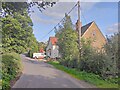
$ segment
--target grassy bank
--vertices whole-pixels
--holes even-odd
[[[11,82],[10,84],[11,80],[14,80],[21,71],[22,70],[21,63],[21,59],[19,54],[15,53],[5,53],[7,54],[3,54],[2,57],[2,62],[1,60],[2,64],[2,90],[9,90],[11,86]]]
[[[102,79],[99,75],[96,75],[92,73],[88,73],[83,71],[77,71],[76,69],[72,69],[59,64],[59,62],[55,61],[49,61],[48,63],[52,65],[56,68],[65,72],[76,78],[80,80],[83,80],[98,87],[99,88],[118,88],[118,84],[112,83],[110,81],[106,81]]]

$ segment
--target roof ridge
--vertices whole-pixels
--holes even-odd
[[[56,38],[58,37],[50,37],[49,40],[51,41],[52,45],[55,45],[56,44],[58,39]]]
[[[83,27],[90,24],[91,25],[94,21],[90,22],[85,25],[81,27]]]

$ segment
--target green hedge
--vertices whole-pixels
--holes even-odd
[[[2,88],[3,90],[7,90],[10,89],[10,80],[14,79],[16,76],[16,75],[20,73],[22,68],[21,67],[21,62],[20,55],[16,53],[5,53],[7,54],[3,54],[2,57]]]

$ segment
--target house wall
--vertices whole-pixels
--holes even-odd
[[[51,58],[55,58],[59,56],[59,50],[58,52],[59,47],[57,45],[53,45],[51,44],[53,43],[49,42],[47,47],[46,50],[46,55],[50,57]],[[50,50],[50,51],[49,52],[49,50]]]
[[[57,45],[53,45],[52,47],[51,54],[51,58],[55,58],[58,57],[59,51],[58,50],[58,46]]]
[[[92,24],[88,29],[83,35],[82,37],[86,39],[91,39],[92,41],[92,46],[95,48],[99,48],[99,49],[103,47],[105,45],[106,41],[105,37],[103,35],[100,30],[95,23],[94,21]]]
[[[48,45],[46,49],[46,55],[50,57],[51,53],[51,51],[50,51],[52,48],[52,44],[49,40]]]

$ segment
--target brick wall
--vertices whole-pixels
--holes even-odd
[[[92,46],[96,48],[100,48],[99,49],[103,47],[104,44],[105,46],[106,40],[102,33],[99,29],[95,23],[94,21],[92,24],[88,29],[83,35],[82,37],[86,39],[91,39],[92,41]]]

